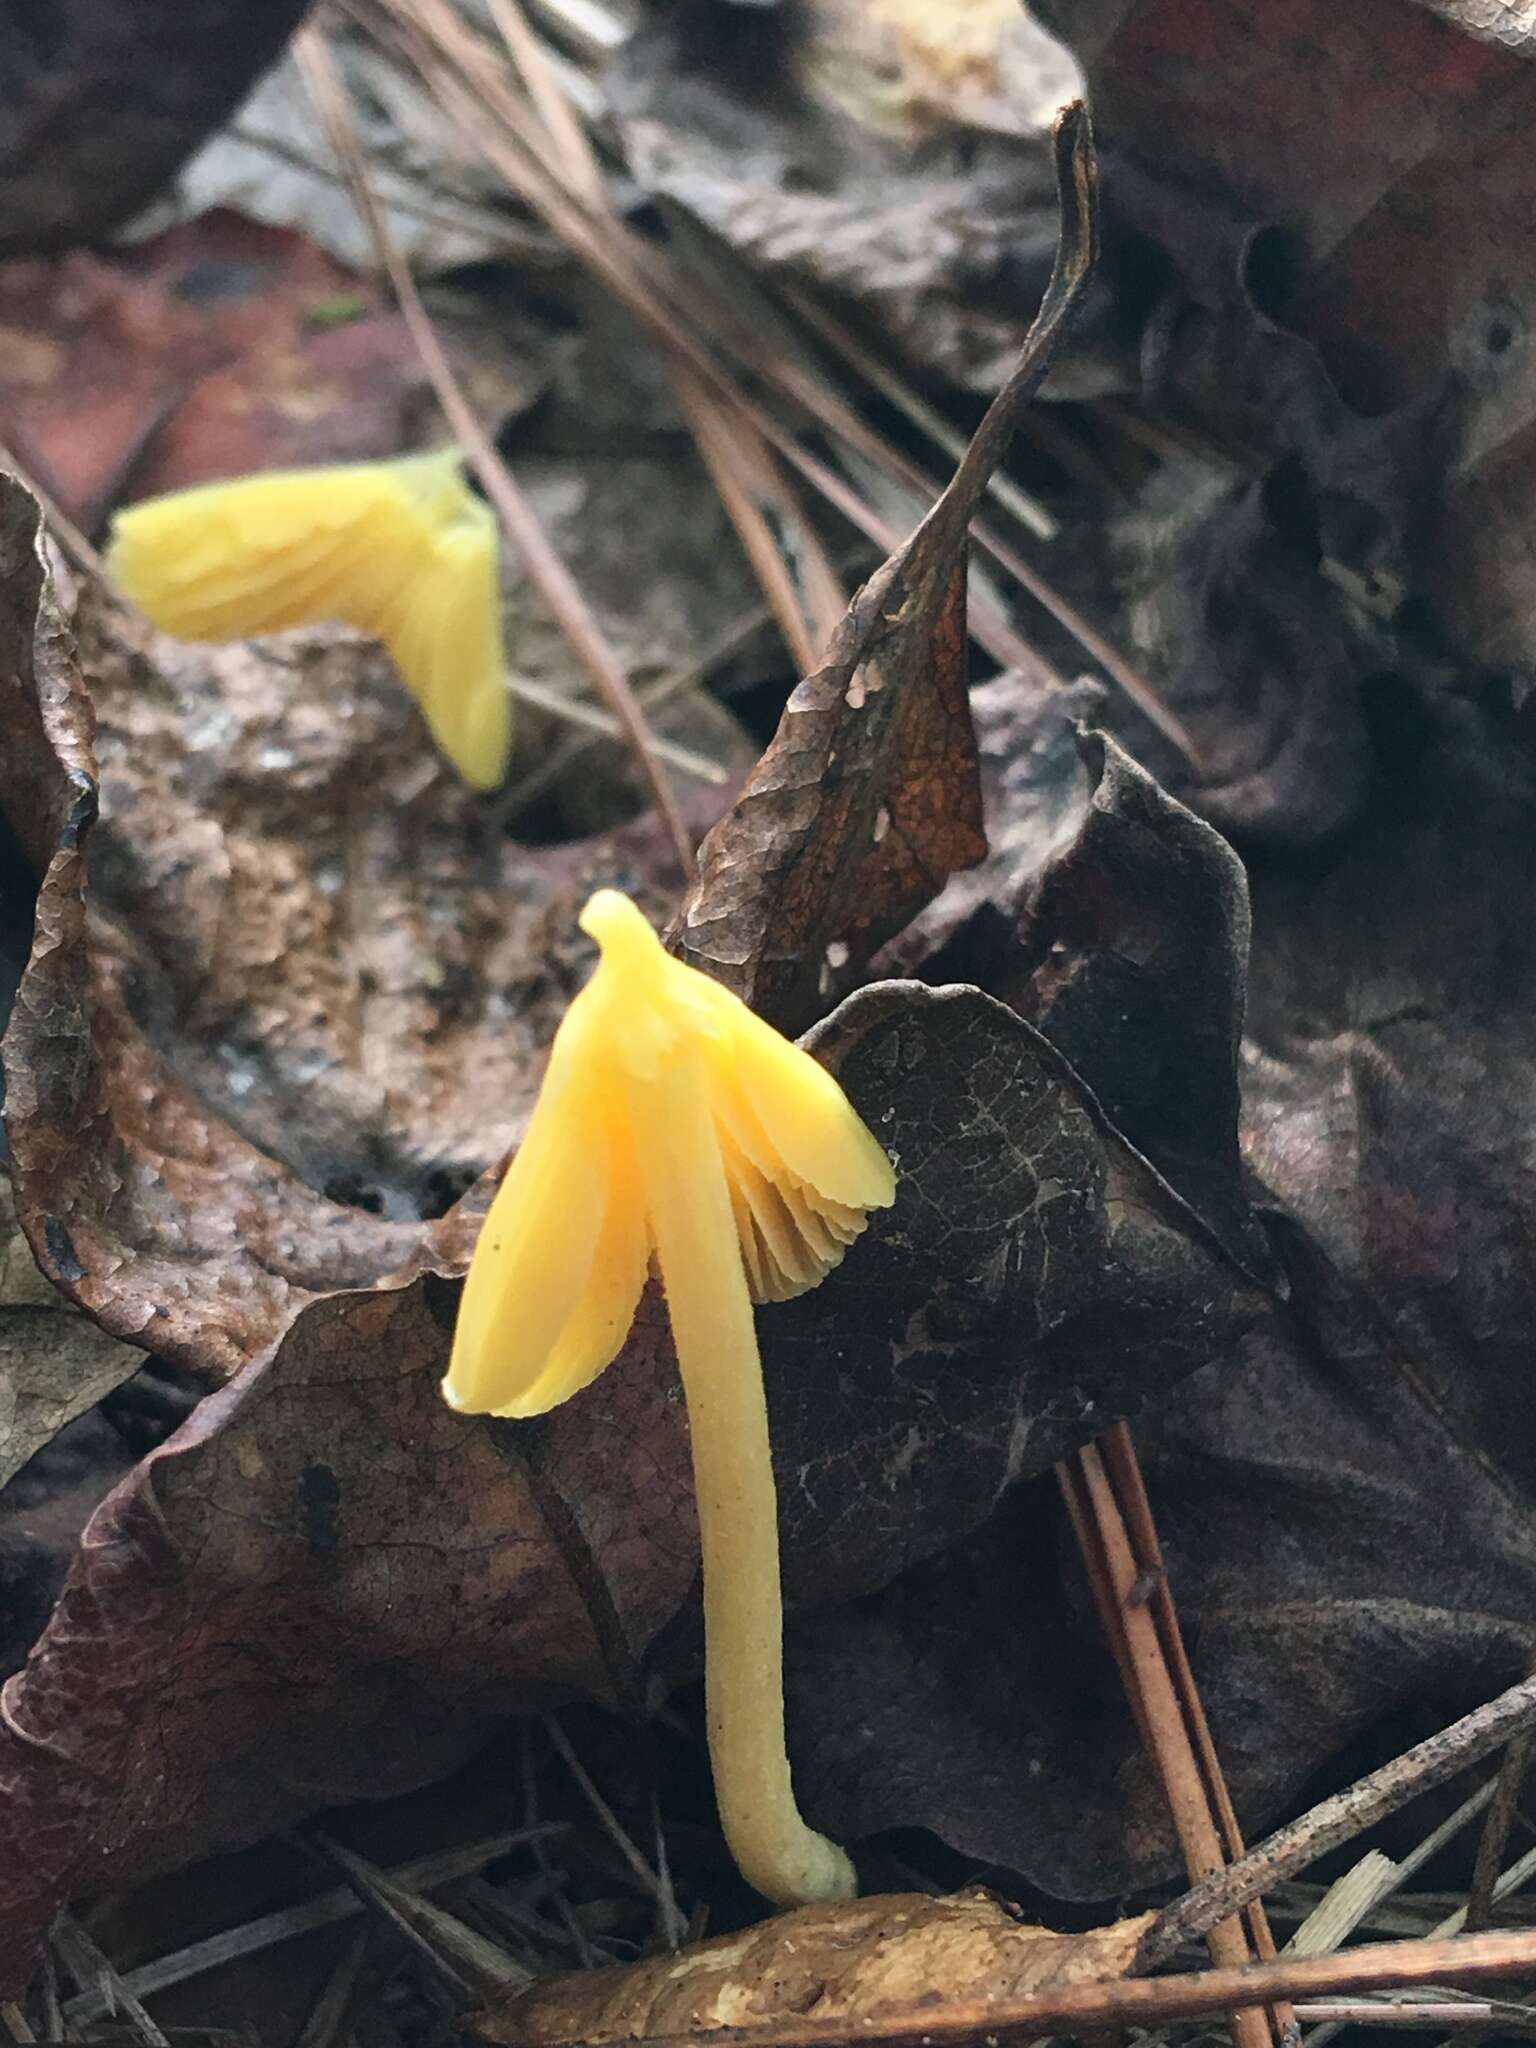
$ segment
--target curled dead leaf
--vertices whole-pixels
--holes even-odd
[[[1018,363],[972,439],[951,482],[913,534],[857,592],[822,664],[790,697],[777,733],[731,810],[700,848],[698,875],[672,935],[676,949],[786,1031],[804,1030],[848,967],[855,971],[956,872],[985,857],[975,740],[966,693],[966,546],[971,516],[1024,408],[1038,388],[1087,288],[1097,248],[1096,170],[1085,110],[1077,104],[1062,113],[1055,140],[1061,227],[1055,267]]]
[[[919,1895],[876,1896],[782,1913],[753,1927],[631,1966],[558,1975],[467,2023],[468,2038],[490,2048],[546,2048],[586,2042],[600,2048],[637,2038],[678,2036],[744,2025],[767,2029],[778,2019],[845,2022],[851,2032],[889,2012],[947,2001],[1015,1998],[1123,1976],[1132,1965],[1140,1939],[1155,1916],[1148,1913],[1074,1935],[1025,1924],[1002,1901],[979,1889],[942,1899]]]

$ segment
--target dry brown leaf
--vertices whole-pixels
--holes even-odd
[[[767,2026],[784,2017],[857,2025],[889,2011],[949,2000],[1019,1997],[1124,1976],[1153,1917],[1151,1912],[1074,1935],[1023,1924],[1003,1902],[979,1888],[946,1899],[904,1894],[807,1907],[774,1916],[754,1927],[626,1967],[564,1974],[538,1982],[531,1990],[468,2023],[469,2039],[501,2048],[554,2048],[554,2044],[581,2043],[597,2048],[638,2037],[667,2037],[740,2026]]]
[[[115,1339],[70,1305],[39,1269],[16,1220],[8,1174],[0,1168],[0,1488],[74,1417],[78,1416],[138,1370],[143,1361],[139,1351]]]
[[[783,1030],[800,1031],[823,1009],[835,972],[860,965],[941,888],[948,875],[985,857],[976,744],[966,692],[966,534],[977,501],[1070,323],[1092,269],[1096,246],[1095,170],[1086,116],[1080,105],[1064,113],[1055,138],[1062,225],[1056,267],[1015,371],[985,417],[949,485],[914,533],[858,591],[820,669],[802,681],[787,704],[777,733],[737,802],[700,848],[698,875],[673,934],[676,951],[733,989]]]

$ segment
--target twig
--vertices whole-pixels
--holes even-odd
[[[44,1946],[40,1976],[45,2041],[50,2044],[62,2043],[66,2036],[65,2022],[60,1999],[57,1962],[51,1945]]]
[[[655,1847],[655,1866],[661,1898],[658,1914],[661,1934],[669,1949],[675,1952],[686,1935],[686,1921],[678,1906],[672,1879],[661,1803],[654,1735],[647,1729],[646,1740],[651,1832]]]
[[[1521,1856],[1498,1877],[1492,1891],[1492,1901],[1497,1904],[1521,1889],[1536,1876],[1536,1849],[1532,1849]],[[1431,1938],[1443,1937],[1462,1933],[1466,1928],[1468,1908],[1464,1905],[1447,1916],[1431,1930]]]
[[[544,1716],[544,1726],[551,1741],[601,1825],[648,1896],[665,1912],[669,1896],[657,1876],[598,1789],[554,1716]]]
[[[1531,1758],[1533,1738],[1530,1731],[1512,1740],[1501,1763],[1488,1816],[1479,1841],[1465,1915],[1466,1930],[1473,1933],[1490,1924],[1496,1883],[1522,1786]]]
[[[53,1926],[51,1941],[82,1989],[91,1982],[106,2002],[106,2011],[121,2013],[147,2048],[170,2048],[167,2038],[88,1931],[68,1913],[61,1913]]]
[[[515,697],[579,727],[610,738],[624,739],[623,730],[614,716],[600,708],[567,697],[520,677],[509,679],[509,687]],[[719,784],[727,780],[727,772],[719,763],[695,751],[672,742],[659,735],[653,735],[652,742],[658,756],[680,771],[708,784]]]
[[[520,557],[526,574],[554,616],[579,662],[617,717],[637,757],[674,844],[685,879],[694,875],[693,845],[665,769],[656,756],[645,720],[622,668],[568,568],[552,546],[537,516],[466,400],[372,190],[351,113],[324,38],[312,24],[301,28],[293,42],[295,58],[330,138],[440,404]]]
[[[176,1950],[124,1974],[121,1982],[135,1996],[144,1998],[303,1934],[354,1917],[364,1909],[353,1887],[332,1889],[302,1904],[280,1910]],[[475,1873],[510,1850],[526,1844],[540,1850],[549,1838],[569,1832],[566,1822],[551,1822],[543,1826],[501,1833],[464,1847],[437,1852],[388,1871],[390,1879],[413,1891],[426,1891]],[[64,2023],[77,2030],[104,2016],[111,2009],[103,1994],[93,1989],[68,2000],[62,2009],[60,2030],[49,2039],[63,2039]]]
[[[295,2044],[295,2048],[330,2048],[347,2016],[373,1936],[372,1928],[366,1928],[353,1935],[337,1961]]]
[[[1129,1426],[1122,1420],[1111,1426],[1102,1439],[1102,1453],[1128,1526],[1139,1574],[1149,1590],[1147,1601],[1221,1839],[1224,1862],[1230,1864],[1245,1854],[1245,1844],[1186,1648],[1148,1495]],[[1245,1910],[1253,1952],[1261,1959],[1272,1960],[1277,1952],[1261,1901],[1255,1900]],[[1281,2034],[1294,2029],[1294,2016],[1282,2008],[1271,2013],[1272,2023]]]
[[[812,296],[795,285],[780,286],[783,295],[796,314],[874,388],[900,411],[952,460],[958,461],[964,453],[964,437],[943,414],[870,350],[866,348]],[[1055,538],[1060,524],[1048,510],[1005,475],[996,472],[988,479],[987,491],[1025,527],[1043,541]]]
[[[1326,1957],[1278,1960],[1157,1978],[1132,1977],[1059,1988],[1013,1999],[978,1998],[939,2004],[932,2002],[872,2016],[857,2029],[860,2048],[1019,2048],[1049,2032],[1078,2034],[1122,2027],[1147,2027],[1290,1999],[1536,1976],[1536,1930],[1497,1931],[1445,1941],[1412,1941],[1369,1946]],[[848,2048],[848,2020],[797,2016],[760,2026],[718,2029],[711,2037],[717,2048]],[[626,2048],[698,2048],[698,2035],[640,2036]],[[543,2048],[567,2048],[565,2043],[549,2042]]]
[[[1300,1936],[1306,1929],[1355,1873],[1348,1873],[1326,1892],[1288,1947],[1295,1953],[1319,1953],[1339,1945],[1374,1914],[1491,1802],[1496,1786],[1491,1778],[1399,1861],[1382,1858],[1387,1867],[1380,1872],[1378,1881],[1353,1900],[1349,1912],[1338,1920],[1329,1943],[1313,1942],[1303,1945]]]
[[[0,2003],[0,2019],[18,2048],[34,2048],[36,2036],[22,2009],[15,2001],[8,2000]]]
[[[674,387],[700,454],[767,599],[800,676],[815,668],[821,649],[846,607],[846,598],[820,542],[785,483],[765,438],[742,413],[730,411],[686,364],[671,365]],[[798,577],[774,528],[787,539],[792,531],[798,538]]]
[[[1162,1911],[1142,1946],[1139,1962],[1147,1969],[1170,1960],[1184,1943],[1201,1938],[1215,1924],[1331,1850],[1352,1839],[1422,1793],[1436,1787],[1536,1723],[1536,1679],[1526,1679],[1274,1833],[1233,1866],[1203,1882]]]
[[[588,1969],[603,1961],[572,1909],[543,1842],[535,1842],[534,1854],[541,1874],[547,1883],[557,1914],[582,1966]],[[534,1767],[531,1723],[526,1719],[520,1724],[521,1740],[521,1771],[523,1784],[525,1821],[532,1829],[536,1819],[538,1802],[536,1772]]]
[[[1351,2003],[1314,2001],[1295,2007],[1297,2018],[1305,2023],[1326,2022],[1330,2038],[1335,2029],[1352,2024],[1419,2027],[1483,2027],[1493,2023],[1503,2030],[1536,2034],[1536,2009],[1491,2001],[1443,2002],[1395,2002],[1387,2000],[1364,2000]],[[1319,2038],[1317,2033],[1308,2036],[1308,2048]]]
[[[1085,1559],[1104,1628],[1112,1646],[1146,1746],[1159,1778],[1189,1874],[1194,1880],[1223,1869],[1225,1862],[1221,1841],[1170,1669],[1146,1600],[1137,1597],[1142,1574],[1100,1447],[1088,1444],[1057,1468],[1059,1479]],[[1206,1934],[1213,1961],[1225,1967],[1247,1963],[1250,1952],[1241,1917],[1235,1914],[1214,1925]],[[1260,2048],[1270,2037],[1263,2013],[1248,2008],[1230,2014],[1236,2048]]]
[[[302,1844],[316,1849],[342,1873],[359,1895],[399,1933],[456,2000],[515,1995],[532,1981],[531,1973],[515,1962],[502,1948],[484,1939],[453,1916],[390,1877],[364,1857],[317,1829],[297,1837]]]

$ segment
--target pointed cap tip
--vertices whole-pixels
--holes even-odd
[[[659,947],[659,941],[647,920],[630,898],[614,888],[601,888],[590,897],[579,918],[580,929],[596,941],[604,955],[619,953],[634,955]]]

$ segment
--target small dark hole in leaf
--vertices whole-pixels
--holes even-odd
[[[834,192],[836,181],[830,171],[830,167],[817,166],[804,162],[790,162],[783,169],[781,181],[785,193],[812,196],[825,196]]]
[[[429,1272],[423,1279],[423,1299],[433,1322],[444,1332],[451,1334],[455,1326],[463,1283]]]
[[[1205,599],[1206,624],[1212,640],[1218,644],[1235,637],[1242,629],[1247,618],[1247,604],[1232,591],[1218,583],[1210,588]]]
[[[1249,299],[1260,314],[1278,322],[1293,299],[1306,266],[1300,239],[1282,227],[1271,225],[1258,230],[1249,241],[1242,265],[1242,282]]]
[[[1485,345],[1489,354],[1496,356],[1506,353],[1514,343],[1515,335],[1513,327],[1506,319],[1496,318],[1489,325],[1485,337]]]
[[[383,1215],[386,1205],[383,1193],[377,1186],[365,1181],[359,1175],[343,1172],[326,1180],[321,1191],[325,1198],[340,1205],[363,1210],[374,1215]]]
[[[536,795],[513,813],[509,821],[510,836],[520,844],[534,847],[570,844],[589,837],[591,824],[573,816],[558,790],[551,790]],[[621,822],[638,813],[641,805],[638,798],[621,812],[616,797],[615,806],[616,821]]]
[[[232,262],[211,261],[191,266],[176,282],[173,288],[174,297],[191,304],[205,304],[234,299],[254,297],[270,282],[271,273],[269,265]]]
[[[423,1218],[432,1219],[442,1216],[469,1190],[476,1177],[473,1171],[464,1167],[438,1167],[428,1171],[421,1186],[421,1213]]]
[[[1275,532],[1309,563],[1315,565],[1321,558],[1321,538],[1316,501],[1304,467],[1297,458],[1288,457],[1276,465],[1265,478],[1262,487],[1262,502],[1266,516]]]

